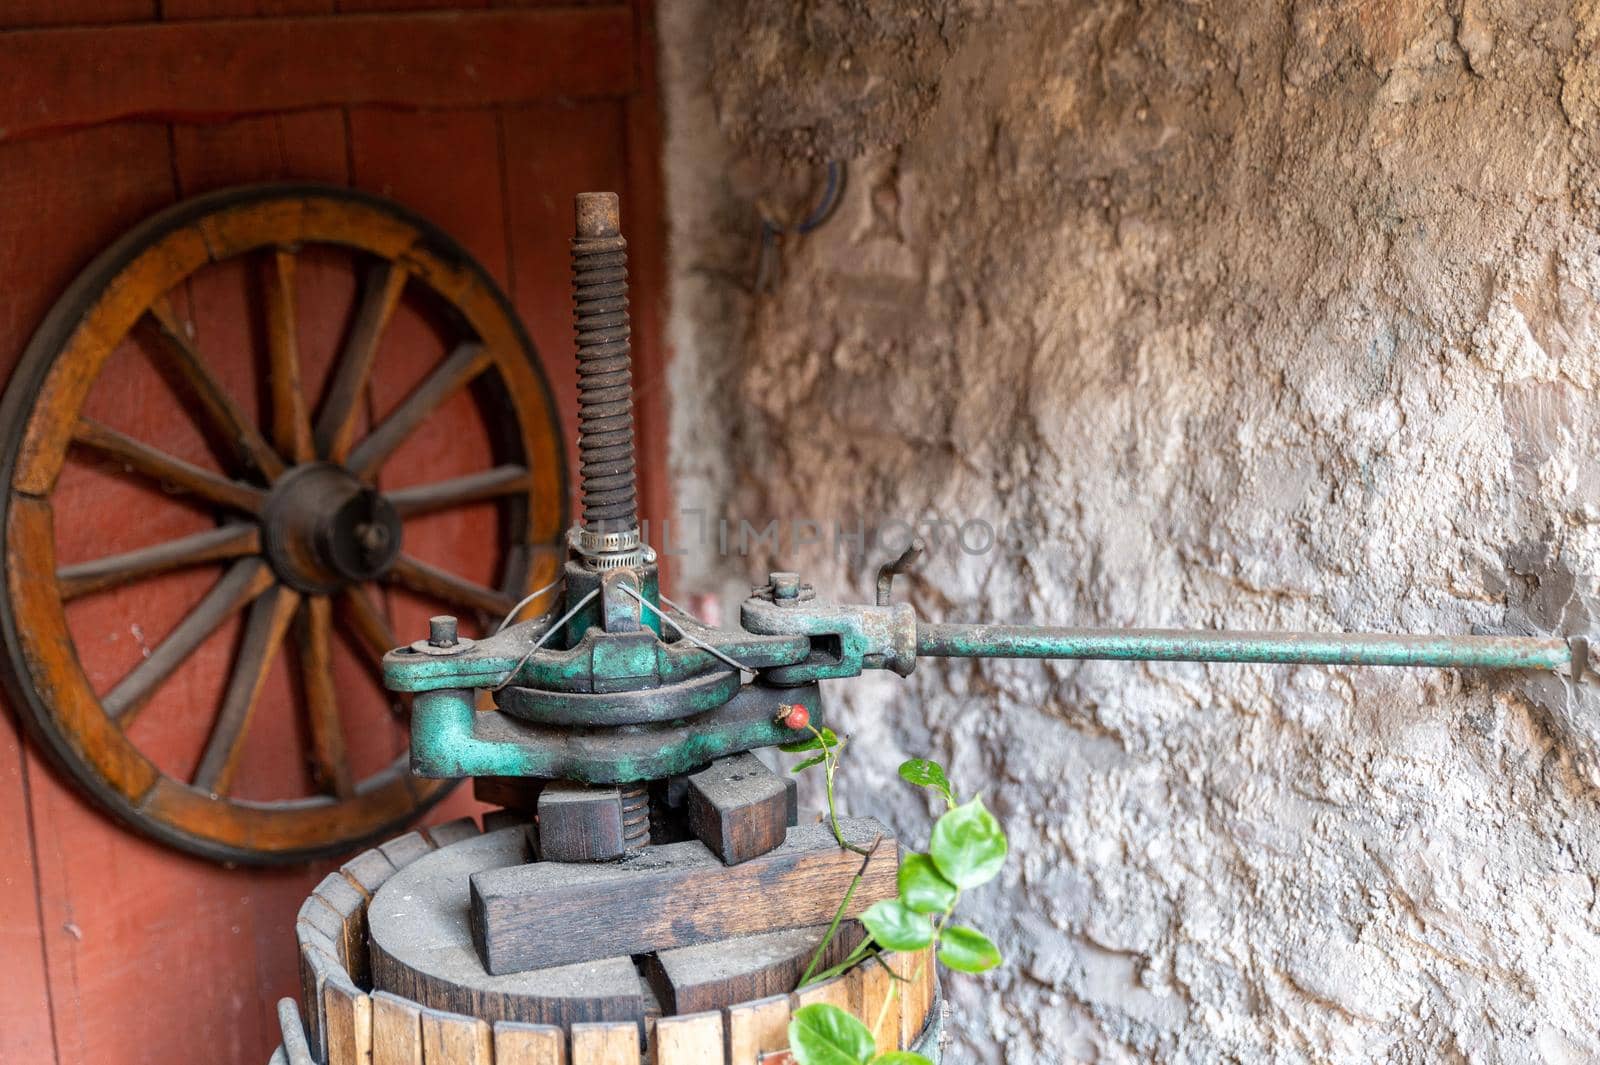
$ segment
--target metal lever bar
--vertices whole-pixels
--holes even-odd
[[[1584,638],[1359,634],[1049,627],[983,624],[916,624],[917,656],[1220,662],[1552,670],[1570,670],[1576,679],[1587,668],[1588,644]]]

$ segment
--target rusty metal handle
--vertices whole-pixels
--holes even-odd
[[[893,580],[896,575],[910,571],[917,565],[926,550],[926,543],[921,537],[913,537],[910,543],[898,558],[883,565],[878,572],[876,582],[876,606],[890,606]]]

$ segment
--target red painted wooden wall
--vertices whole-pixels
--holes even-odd
[[[9,0],[0,7],[0,371],[8,375],[35,326],[71,278],[96,252],[137,221],[176,200],[210,189],[265,179],[311,179],[346,184],[397,199],[459,238],[510,293],[544,359],[570,444],[575,402],[566,251],[573,193],[594,187],[621,191],[632,258],[636,377],[640,383],[644,511],[664,514],[662,453],[661,224],[653,34],[648,1],[570,6],[456,4],[450,12],[427,0]],[[29,748],[9,707],[0,717],[0,973],[0,1062],[262,1064],[276,1041],[272,1003],[297,989],[291,922],[303,896],[333,863],[275,872],[224,869],[142,841],[91,808]],[[452,817],[472,805],[464,788],[429,819]]]

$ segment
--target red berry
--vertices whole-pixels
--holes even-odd
[[[800,704],[796,704],[786,707],[781,720],[785,727],[792,730],[800,730],[806,728],[809,722],[809,712],[806,707]]]

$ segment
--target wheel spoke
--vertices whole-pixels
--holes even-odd
[[[196,401],[195,409],[215,435],[223,441],[246,466],[259,471],[269,479],[277,478],[283,471],[286,465],[207,368],[167,299],[161,297],[149,308],[148,313],[155,324],[165,365],[175,372]]]
[[[402,518],[415,516],[479,501],[528,491],[531,484],[529,470],[519,465],[502,465],[489,470],[448,480],[394,490],[388,493],[388,499]]]
[[[266,493],[255,486],[232,480],[163,452],[93,419],[80,418],[74,427],[73,442],[119,461],[134,472],[223,506],[257,515],[264,504]]]
[[[266,273],[265,291],[271,391],[273,408],[273,437],[277,450],[298,464],[315,458],[307,409],[301,379],[301,369],[298,346],[296,300],[296,262],[293,252],[278,247],[274,252]]]
[[[375,660],[380,662],[384,654],[400,645],[387,620],[361,585],[353,585],[345,588],[342,593],[342,599],[354,629],[354,634]]]
[[[280,585],[255,600],[251,607],[240,648],[224,699],[192,781],[193,787],[218,795],[228,795],[242,753],[248,728],[267,676],[300,599],[298,592]]]
[[[376,427],[350,453],[345,465],[364,480],[374,475],[383,462],[430,414],[492,363],[482,344],[469,342],[458,346],[448,359],[439,365]]]
[[[400,645],[388,621],[361,585],[351,585],[341,592],[341,603],[356,639],[367,652],[367,660],[382,683],[382,659],[385,654]],[[398,700],[399,706],[408,714],[411,703],[411,693],[387,692],[390,697]]]
[[[55,572],[60,597],[65,601],[175,569],[258,553],[260,549],[259,527],[253,524],[233,523],[181,538],[132,551],[62,567]]]
[[[310,729],[314,775],[323,790],[340,798],[350,797],[353,788],[332,669],[333,627],[331,601],[325,596],[315,596],[308,600],[297,629]]]
[[[316,425],[315,440],[320,454],[335,463],[343,462],[349,454],[360,405],[361,394],[367,385],[379,341],[407,280],[407,270],[399,263],[383,260],[374,265],[366,276],[362,297],[350,335],[341,354]]]
[[[401,554],[385,575],[385,579],[419,593],[458,606],[467,606],[499,618],[515,605],[512,598],[496,590],[485,587],[417,559],[409,555]]]
[[[259,557],[237,561],[165,639],[100,701],[105,713],[126,729],[157,687],[230,617],[273,585],[272,572]]]

